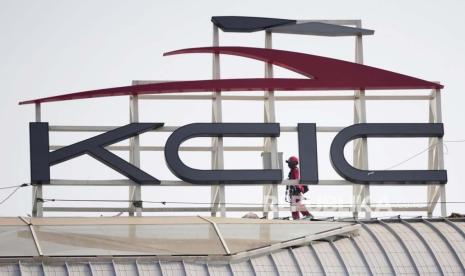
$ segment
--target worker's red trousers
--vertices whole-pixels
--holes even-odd
[[[291,205],[292,217],[295,221],[296,220],[300,218],[300,214],[301,212],[303,216],[309,216],[311,215],[306,208],[301,202],[301,195],[292,195],[291,198]]]

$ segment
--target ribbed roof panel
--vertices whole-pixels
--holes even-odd
[[[449,221],[442,219],[425,219],[397,220],[367,221],[357,234],[342,235],[335,239],[312,241],[291,247],[275,249],[261,255],[231,259],[216,259],[209,256],[123,256],[115,257],[109,256],[65,257],[47,257],[46,259],[26,257],[19,258],[12,256],[0,258],[0,275],[147,275],[331,275],[347,274],[352,275],[398,275],[402,274],[441,275],[464,275],[465,239],[462,228],[465,224],[460,221]],[[0,231],[0,242],[4,242],[3,237]],[[226,222],[222,218],[217,221]]]

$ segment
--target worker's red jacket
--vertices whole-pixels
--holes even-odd
[[[300,179],[300,173],[298,168],[292,168],[289,174],[289,179]],[[294,186],[299,189],[302,194],[304,192],[304,188],[303,185],[302,185],[299,184]]]

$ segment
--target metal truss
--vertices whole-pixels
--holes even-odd
[[[130,95],[129,108],[129,122],[139,122],[139,102],[157,100],[191,100],[212,101],[212,122],[223,122],[222,101],[261,101],[264,105],[264,122],[269,123],[276,122],[276,102],[285,101],[352,101],[354,107],[353,120],[354,124],[367,122],[366,101],[393,101],[412,100],[429,102],[429,123],[442,123],[441,94],[440,89],[435,89],[428,95],[405,95],[399,92],[394,95],[366,95],[365,90],[357,90],[350,96],[331,95],[319,96],[276,96],[273,90],[265,91],[263,96],[237,95],[222,95],[221,91],[215,91],[209,94],[197,95]],[[44,187],[40,184],[34,185],[32,191],[32,216],[42,217],[44,212],[126,212],[130,215],[142,216],[143,212],[210,212],[211,216],[227,217],[227,211],[249,211],[262,212],[267,218],[271,210],[273,219],[279,217],[280,212],[289,210],[278,205],[278,185],[288,185],[294,183],[285,180],[280,184],[262,184],[263,193],[262,206],[256,207],[232,207],[226,205],[226,196],[225,185],[211,185],[210,207],[154,208],[145,208],[142,204],[142,195],[141,186],[128,180],[91,181],[85,180],[61,180],[53,179],[48,187],[61,186],[107,185],[112,186],[128,186],[128,198],[129,204],[127,208],[67,207],[44,207],[43,196]],[[250,151],[266,153],[269,158],[270,169],[280,168],[278,142],[276,138],[264,138],[262,146],[246,146],[224,147],[222,137],[213,137],[210,146],[198,147],[181,147],[180,151],[203,151],[211,153],[211,169],[224,169],[224,151]],[[320,180],[319,185],[351,185],[353,192],[352,206],[345,207],[335,206],[311,206],[309,210],[352,212],[354,218],[358,218],[362,211],[366,219],[371,217],[370,185],[355,184],[344,180]],[[391,211],[425,211],[430,218],[440,200],[441,216],[447,215],[445,184],[427,185],[427,205],[418,207],[406,206],[391,206]],[[139,136],[130,139],[129,146],[108,146],[109,151],[129,151],[129,162],[140,168],[140,153],[146,151],[164,151],[164,146],[140,146]],[[428,161],[428,170],[444,169],[443,138],[429,138]],[[367,138],[353,140],[353,166],[360,169],[369,169]],[[56,132],[99,132],[111,130],[114,126],[82,126],[50,125],[49,130]],[[355,35],[355,62],[363,65],[363,46],[362,35]],[[212,62],[212,79],[220,79],[221,66],[219,54],[214,52]],[[328,20],[320,22],[352,26],[362,28],[360,20]],[[317,126],[317,132],[338,132],[345,126]],[[212,45],[220,46],[219,28],[213,23]],[[182,181],[162,181],[161,186],[196,186]],[[273,78],[273,64],[265,63],[264,77]],[[265,31],[265,48],[272,48],[272,32]],[[41,122],[41,103],[36,103],[35,108],[35,122]],[[297,126],[281,126],[281,132],[297,132]],[[156,131],[173,132],[179,126],[164,126]],[[133,81],[133,85],[152,83],[161,81]],[[50,150],[57,149],[65,145],[51,145]]]

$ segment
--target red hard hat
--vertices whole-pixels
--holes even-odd
[[[291,163],[290,162],[298,164],[299,162],[298,158],[296,156],[292,156],[287,160],[286,161],[287,163]]]

